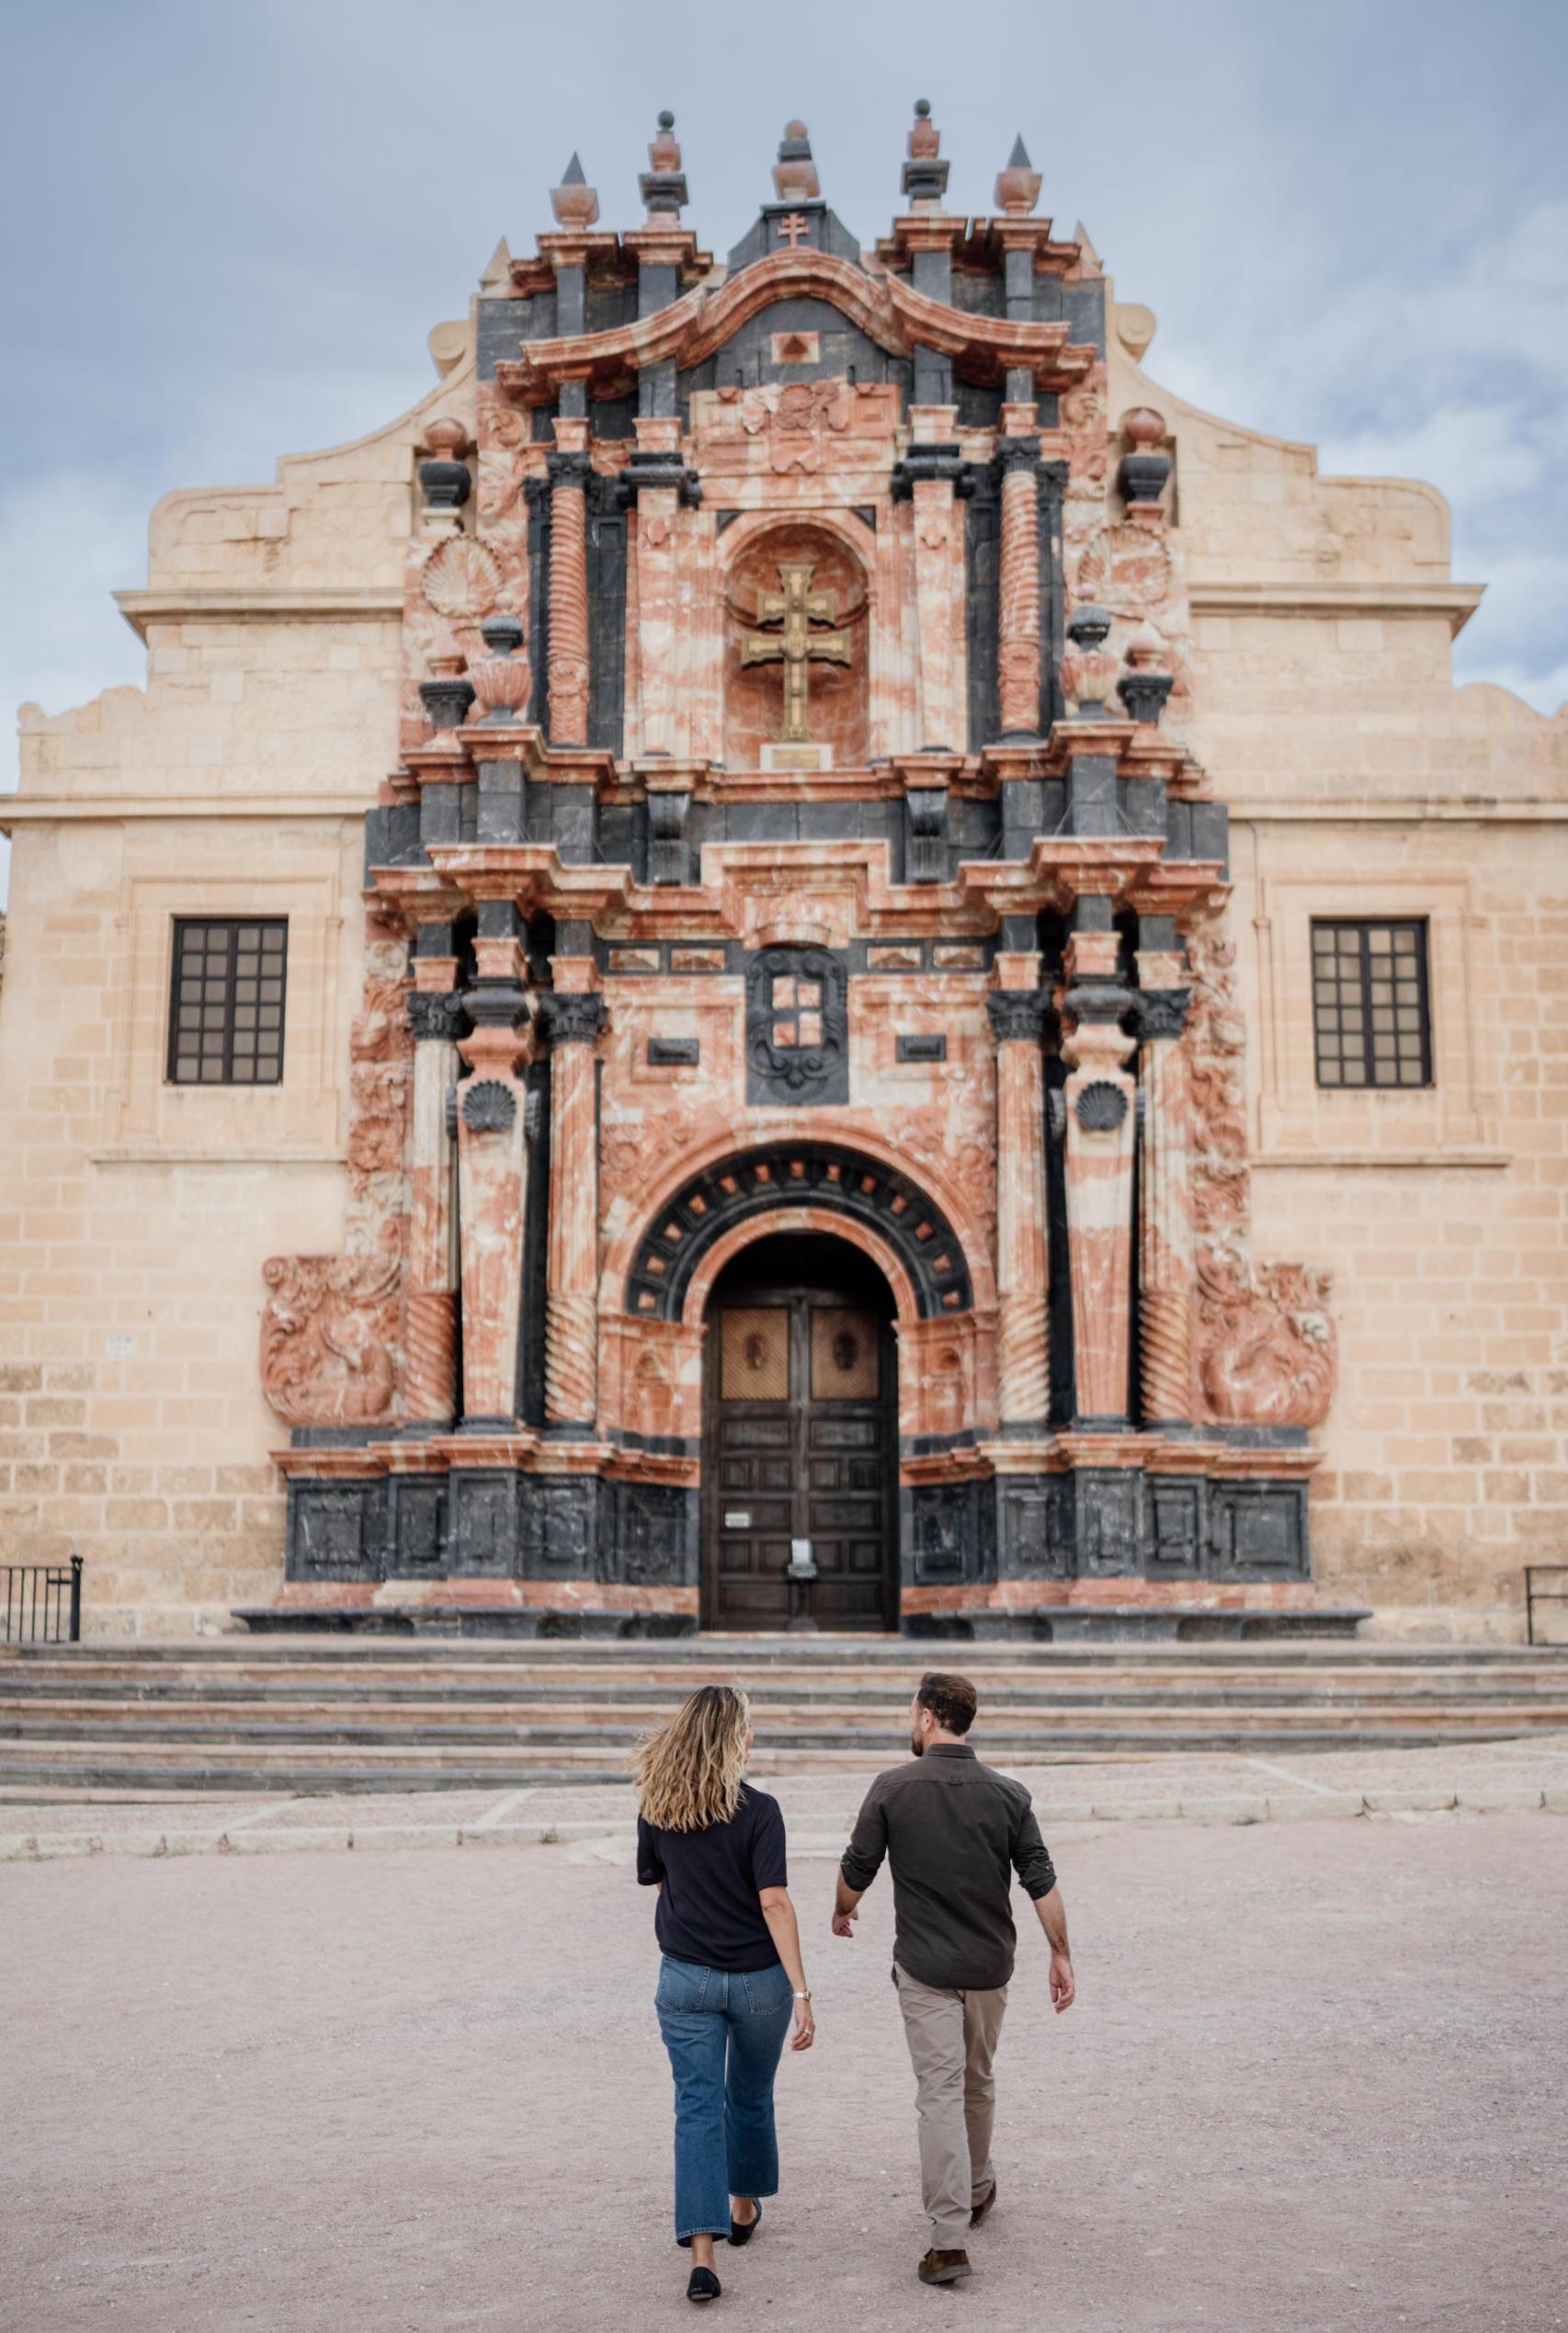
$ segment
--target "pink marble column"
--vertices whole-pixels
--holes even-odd
[[[422,958],[415,961],[415,987],[407,1003],[415,1039],[410,1139],[410,1217],[407,1270],[405,1389],[409,1419],[449,1424],[455,1417],[458,1288],[453,1143],[447,1128],[447,1097],[457,1077],[460,1007],[453,990],[458,969],[455,958]]]
[[[962,517],[955,502],[954,479],[960,466],[949,439],[956,421],[956,407],[911,407],[912,440],[904,463],[913,507],[913,552],[917,642],[916,666],[918,691],[916,745],[923,749],[960,749],[968,732],[963,707],[963,663],[960,634],[964,570]]]
[[[545,1405],[548,1423],[578,1425],[592,1433],[597,1415],[597,1307],[598,1191],[595,1042],[607,1017],[603,999],[596,994],[556,991],[548,1000],[547,1025],[551,1042],[550,1216],[548,1243],[545,1370]]]
[[[517,939],[481,937],[474,943],[479,979],[469,1001],[477,1026],[458,1047],[472,1074],[458,1087],[458,1132],[464,1419],[515,1422],[526,1196],[525,1085],[521,1073],[532,1051],[532,1030],[514,1019],[523,1011],[520,986],[525,960]]]
[[[1135,1085],[1124,1068],[1131,1048],[1108,998],[1113,996],[1119,943],[1113,931],[1076,934],[1068,947],[1066,1014],[1074,1022],[1063,1040],[1062,1055],[1072,1070],[1064,1087],[1067,1205],[1078,1421],[1083,1425],[1120,1425],[1129,1413],[1129,1316],[1131,1260]],[[1096,985],[1107,1002],[1106,1018],[1096,1012]],[[1073,986],[1085,984],[1075,1019]]]
[[[636,579],[639,627],[639,668],[641,678],[641,750],[646,754],[670,754],[676,751],[677,641],[676,547],[680,493],[676,485],[641,485],[636,506]],[[665,416],[640,416],[635,423],[638,454],[665,454],[674,462],[680,453],[679,420]]]
[[[1050,1407],[1049,1289],[1044,1145],[1044,1095],[1041,1037],[1045,1003],[1038,992],[1006,990],[994,993],[987,1003],[997,1046],[997,1270],[999,1306],[998,1362],[999,1411],[1002,1423],[1046,1427]]]
[[[1004,735],[1036,735],[1039,730],[1040,689],[1040,617],[1037,473],[1040,438],[1032,407],[1005,406],[997,451],[1002,466],[998,661],[1000,726]]]
[[[587,739],[590,669],[586,558],[586,492],[591,471],[587,422],[562,417],[555,422],[556,450],[549,456],[551,499],[549,631],[547,675],[551,743],[584,745]]]
[[[1140,1070],[1143,1097],[1140,1183],[1140,1353],[1143,1415],[1151,1422],[1189,1422],[1194,1417],[1194,1231],[1190,1179],[1191,1108],[1187,1057],[1180,1040],[1188,996],[1179,955],[1142,950],[1139,952]]]

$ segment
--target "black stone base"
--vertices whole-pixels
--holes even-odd
[[[1056,1643],[1233,1641],[1309,1637],[1352,1638],[1369,1607],[1301,1610],[1236,1608],[1217,1610],[1200,1607],[1091,1606],[1051,1605],[1023,1612],[975,1608],[905,1616],[901,1633],[911,1638],[968,1642],[1006,1641]]]
[[[347,1634],[397,1638],[506,1638],[527,1641],[556,1639],[673,1639],[695,1636],[698,1623],[692,1614],[641,1613],[612,1610],[419,1605],[370,1610],[319,1610],[271,1608],[237,1608],[232,1615],[256,1634]]]

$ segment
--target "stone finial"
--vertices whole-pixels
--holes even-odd
[[[590,228],[600,217],[597,190],[586,183],[579,156],[574,152],[559,186],[551,190],[551,208],[558,225],[566,231]]]
[[[418,692],[432,729],[439,733],[460,727],[475,698],[475,689],[464,673],[462,655],[449,640],[427,658],[430,677],[418,683]]]
[[[772,174],[777,196],[780,201],[820,199],[821,187],[812,151],[806,124],[797,119],[786,123]]]
[[[1127,450],[1119,467],[1119,482],[1128,505],[1151,505],[1157,503],[1173,468],[1170,455],[1159,450],[1167,437],[1164,417],[1149,407],[1137,407],[1127,416],[1121,430]]]
[[[1076,609],[1066,628],[1070,644],[1062,658],[1061,679],[1063,695],[1079,718],[1106,719],[1105,706],[1119,676],[1119,658],[1105,646],[1114,620],[1110,613],[1087,602]]]
[[[924,98],[915,100],[914,122],[907,138],[907,158],[903,166],[901,184],[903,196],[915,208],[940,208],[945,196],[949,171],[948,162],[939,158],[940,135],[930,120],[930,101]]]
[[[426,425],[422,442],[431,458],[418,463],[418,477],[427,513],[455,514],[468,501],[472,489],[471,471],[461,458],[471,444],[465,426],[452,415],[437,416]],[[446,523],[455,527],[457,522],[453,514]]]
[[[1126,668],[1117,684],[1117,692],[1131,720],[1157,727],[1165,704],[1174,687],[1174,676],[1165,668],[1166,658],[1165,643],[1156,628],[1145,619],[1127,643]]]
[[[531,666],[524,650],[525,630],[517,615],[503,610],[486,618],[480,628],[488,654],[471,662],[470,672],[482,719],[495,724],[512,723],[529,702],[532,691]]]
[[[999,209],[1006,216],[1028,216],[1037,206],[1042,181],[1041,174],[1033,169],[1021,134],[1017,137],[1006,166],[999,173],[995,183],[994,197]]]
[[[682,168],[682,151],[674,132],[675,115],[666,108],[659,113],[657,131],[648,149],[650,170],[639,176],[639,188],[648,217],[677,217],[687,199],[687,183]]]

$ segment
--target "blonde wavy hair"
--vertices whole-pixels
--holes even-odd
[[[748,1697],[737,1688],[710,1684],[693,1693],[668,1724],[639,1743],[635,1772],[641,1815],[653,1827],[677,1832],[696,1832],[733,1818],[738,1808],[751,1720]]]

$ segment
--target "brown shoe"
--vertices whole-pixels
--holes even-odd
[[[982,2198],[971,2209],[971,2229],[982,2225],[994,2205],[997,2195],[997,2185],[994,2179]]]
[[[943,2249],[932,2248],[921,2259],[917,2272],[921,2282],[933,2285],[948,2285],[968,2277],[973,2272],[966,2251],[960,2249]]]

